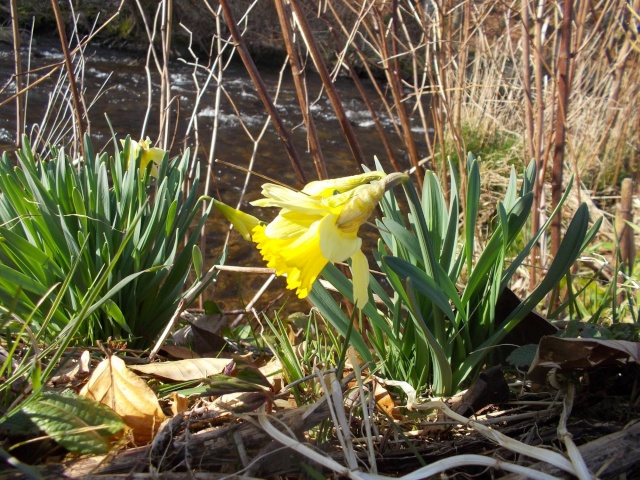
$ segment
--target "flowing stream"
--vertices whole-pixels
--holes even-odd
[[[254,171],[295,187],[300,187],[281,141],[270,124],[260,137],[268,117],[252,83],[243,66],[236,62],[226,67],[219,82],[209,76],[206,67],[195,68],[193,59],[176,59],[170,65],[171,97],[172,156],[181,153],[184,148],[197,149],[196,158],[201,164],[201,184],[204,192],[209,158],[215,158],[244,168],[248,167],[255,149]],[[96,151],[113,152],[112,137],[107,121],[108,117],[118,139],[130,134],[133,139],[139,139],[146,120],[144,135],[156,139],[158,135],[159,116],[160,78],[152,61],[151,74],[151,107],[147,117],[149,90],[145,53],[131,53],[91,47],[84,52],[84,67],[76,73],[89,109],[90,133]],[[29,91],[27,99],[26,131],[30,138],[41,146],[49,142],[56,143],[69,134],[72,117],[66,82],[59,80],[62,69]],[[312,112],[329,175],[335,177],[359,173],[329,100],[322,92],[320,79],[309,73],[307,79]],[[281,65],[275,65],[260,72],[294,141],[308,179],[317,179],[307,144],[306,134],[292,79],[287,69],[281,76]],[[370,114],[351,80],[339,78],[336,83],[340,96],[367,159],[372,166],[374,155],[378,155],[387,171],[391,169]],[[261,275],[233,274],[224,272],[206,295],[227,309],[238,308],[247,303],[268,277]],[[247,176],[243,170],[216,163],[211,171],[209,192],[230,205],[237,205]],[[40,40],[30,54],[24,49],[25,67],[36,71],[27,78],[31,84],[49,70],[43,67],[62,62],[63,58],[54,38]],[[227,225],[215,212],[207,224],[205,260],[207,268],[218,259],[227,234]],[[265,266],[254,246],[233,232],[227,265]],[[0,151],[8,150],[15,141],[16,122],[15,102],[0,106]],[[6,45],[0,51],[0,77],[5,88],[0,94],[0,102],[15,92],[13,76],[13,51]],[[265,180],[252,174],[241,207],[268,220],[275,212],[256,211],[247,203],[260,197],[260,187]],[[380,114],[399,160],[408,166],[390,119],[380,110]],[[284,281],[278,278],[257,308],[264,307],[268,301],[281,292]],[[427,155],[423,128],[415,128],[420,154]],[[287,290],[284,298],[288,298],[292,308],[299,304],[295,296]],[[216,109],[216,87],[222,87],[219,105]],[[368,89],[373,99],[377,95],[369,83]],[[279,299],[272,307],[279,308],[285,299]],[[252,140],[261,137],[257,145]]]

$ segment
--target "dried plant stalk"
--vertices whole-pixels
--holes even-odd
[[[557,77],[558,93],[552,177],[551,181],[552,209],[556,208],[560,201],[563,193],[563,166],[565,155],[566,122],[569,104],[569,96],[571,88],[570,70],[571,52],[571,39],[573,8],[573,0],[563,0],[563,16],[561,30],[561,39],[558,57],[558,68]],[[551,223],[551,253],[554,257],[559,250],[561,241],[562,219],[562,212],[558,211]]]
[[[289,0],[293,11],[295,14],[295,19],[303,39],[316,68],[322,80],[322,82],[334,110],[351,151],[358,170],[360,170],[362,165],[369,166],[369,163],[363,153],[356,135],[348,119],[338,92],[330,77],[329,72],[322,58],[317,44],[305,15],[298,1],[299,0]]]
[[[75,79],[75,76],[72,64],[71,54],[69,50],[64,24],[58,4],[57,0],[52,0],[52,4],[62,49],[69,85],[71,91],[73,102],[73,112],[76,120],[75,125],[76,134],[74,136],[75,151],[78,152],[78,144],[80,147],[80,153],[84,159],[84,144],[83,140],[84,134],[84,126],[83,122],[84,112],[83,104],[80,100],[80,96]]]
[[[307,179],[296,151],[291,137],[285,127],[283,122],[268,93],[265,85],[251,57],[243,39],[237,27],[237,23],[227,0],[220,0],[219,2],[228,27],[232,37],[236,43],[239,54],[257,90],[258,94],[274,124],[274,126],[284,144],[294,170],[298,179],[302,184],[307,183]]]
[[[24,125],[24,94],[20,93],[22,90],[22,62],[20,48],[20,36],[18,20],[18,13],[17,0],[11,0],[10,2],[12,29],[14,48],[15,81],[16,89],[16,146],[20,146]]]
[[[310,109],[304,73],[294,39],[293,32],[291,26],[291,14],[288,7],[283,0],[275,0],[275,3],[282,31],[284,43],[286,48],[290,63],[291,70],[303,120],[306,128],[310,151],[313,159],[317,174],[319,179],[327,179],[328,175],[316,129]]]

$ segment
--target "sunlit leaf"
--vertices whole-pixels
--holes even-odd
[[[202,253],[198,245],[194,244],[192,248],[192,259],[197,280],[201,280],[202,276],[202,272],[203,264],[204,263]]]
[[[193,358],[182,360],[161,362],[144,365],[133,365],[129,368],[137,372],[179,382],[203,379],[221,373],[232,360],[219,358]]]
[[[147,443],[154,437],[165,418],[156,396],[146,383],[125,365],[124,361],[113,354],[99,364],[79,394],[99,402],[109,407],[121,416],[124,421],[131,429],[135,440],[139,443]]]
[[[231,376],[219,374],[208,378],[205,381],[206,386],[203,392],[203,395],[219,395],[242,392],[261,392],[266,391],[264,387],[255,383]]]
[[[126,428],[126,424],[119,415],[109,408],[93,400],[72,394],[65,394],[47,393],[25,406],[23,410],[36,425],[58,443],[70,451],[81,453],[105,454],[110,450],[112,437]]]

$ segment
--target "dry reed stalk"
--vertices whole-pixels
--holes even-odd
[[[431,134],[434,130],[431,125],[430,116],[425,107],[424,103],[431,104],[429,92],[429,74],[426,62],[422,61],[422,54],[418,54],[427,44],[427,37],[423,30],[417,42],[412,39],[412,34],[407,27],[407,22],[401,20],[400,24],[404,37],[409,52],[415,52],[415,54],[410,55],[413,73],[413,95],[415,99],[415,105],[413,109],[411,117],[417,111],[420,122],[424,131],[424,137],[428,152],[428,156],[419,161],[420,166],[429,161],[427,168],[436,169],[433,160],[435,153]],[[419,4],[413,10],[411,4],[408,4],[409,12],[419,25],[423,25],[424,14]],[[444,186],[448,184],[446,171],[448,166],[444,163],[439,170]],[[445,192],[446,199],[449,200],[449,189],[446,187]],[[424,57],[429,58],[426,50]],[[426,101],[422,100],[426,97]]]
[[[354,49],[368,77],[377,93],[380,100],[389,119],[391,120],[394,130],[399,138],[404,141],[401,130],[393,113],[394,106],[389,102],[385,93],[385,87],[380,85],[376,75],[371,66],[373,62],[362,48],[368,48],[373,50],[377,58],[382,58],[379,53],[380,49],[378,45],[378,35],[375,34],[376,28],[373,24],[371,17],[367,17],[360,23],[365,32],[361,32],[365,41],[365,45],[361,48],[356,42],[350,44]],[[335,24],[339,25],[343,33],[349,38],[351,38],[351,31],[350,27],[344,25],[336,9],[332,7],[332,2],[327,2],[334,16]],[[348,0],[342,0],[346,7],[350,7]],[[373,5],[376,1],[372,0],[369,2]]]
[[[405,103],[408,98],[404,93],[399,58],[408,55],[416,71],[423,69],[418,53],[424,44],[422,37],[418,42],[418,46],[412,44],[398,3],[394,11],[398,14],[397,26],[404,35],[404,43],[398,38],[399,32],[391,32],[394,24],[392,20],[386,23],[386,10],[379,10],[376,1],[358,2],[343,0],[336,2],[327,2],[327,6],[332,15],[332,19],[325,19],[331,27],[337,45],[335,49],[343,53],[349,49],[357,55],[360,65],[365,71],[378,96],[380,102],[392,124],[398,138],[404,145],[412,166],[410,172],[418,170],[417,175],[421,175],[420,158],[411,129],[411,116],[407,111]],[[379,115],[372,110],[373,104],[362,91],[356,70],[351,66],[347,55],[341,54],[339,59],[349,67],[350,74],[372,114],[377,129],[383,130],[378,120]],[[425,129],[426,141],[430,144],[428,122],[419,99],[426,89],[418,87],[418,82],[414,81],[413,94],[417,100],[418,110]],[[407,170],[402,168],[386,139],[386,134],[381,134],[383,144],[391,163],[396,171]],[[374,64],[376,69],[382,67],[387,83],[387,90],[380,85],[379,77],[372,68]],[[346,24],[350,16],[339,13],[345,9],[351,12],[355,18],[351,25]],[[337,32],[341,32],[346,40],[342,46]],[[410,17],[417,15],[415,10],[411,10],[406,14]],[[393,47],[397,50],[398,55],[392,55]],[[389,89],[391,94],[390,99],[387,93]]]
[[[65,28],[60,9],[56,0],[52,0],[52,5],[55,17],[60,40],[67,74],[67,78],[71,92],[73,103],[73,113],[76,120],[74,131],[74,149],[76,152],[80,151],[83,158],[85,157],[83,136],[84,138],[84,126],[83,121],[84,113],[83,104],[80,100],[80,95],[76,84],[73,66],[66,35]],[[80,147],[78,150],[78,144]]]
[[[606,108],[605,131],[594,153],[595,158],[601,156],[604,151],[608,138],[606,133],[610,132],[619,115],[619,99],[626,68],[632,49],[633,38],[630,32],[626,32],[622,46],[619,51],[614,64],[613,78],[613,82]],[[640,12],[640,0],[634,0],[634,9]]]
[[[534,137],[534,122],[531,78],[530,47],[530,29],[529,0],[521,0],[522,32],[522,50],[523,56],[522,69],[525,104],[526,147],[527,157],[525,163],[530,160],[535,158]]]
[[[415,168],[415,172],[419,188],[422,188],[422,184],[424,179],[424,173],[419,164],[419,157],[411,127],[411,120],[406,111],[405,100],[402,85],[401,68],[399,60],[398,41],[398,0],[392,0],[391,9],[391,26],[389,33],[391,48],[391,52],[388,51],[386,38],[380,38],[381,51],[384,71],[391,88],[394,100],[396,111],[399,117],[401,126],[405,140],[405,144],[411,165]],[[376,8],[375,10],[378,23],[383,26],[384,23],[380,9]],[[388,28],[379,28],[378,30],[381,36]]]
[[[207,158],[207,165],[204,192],[205,196],[211,196],[211,182],[215,177],[215,172],[213,168],[215,157],[219,127],[219,115],[223,88],[222,83],[223,75],[225,71],[225,65],[222,60],[221,56],[225,50],[231,43],[223,43],[223,38],[221,24],[220,20],[221,16],[220,7],[216,12],[206,4],[215,19],[216,29],[216,48],[218,55],[213,63],[212,67],[209,71],[203,87],[199,86],[197,75],[198,68],[197,57],[192,51],[193,56],[196,60],[194,67],[193,79],[198,93],[188,127],[185,136],[189,135],[192,125],[195,137],[194,156],[192,165],[197,165],[195,160],[200,143],[199,139],[198,118],[196,113],[201,100],[206,91],[206,86],[213,80],[217,80],[215,89],[214,100],[214,110],[216,114],[214,117],[209,154]],[[200,249],[203,253],[207,251],[207,241],[206,228],[204,227],[200,240]],[[208,206],[208,202],[203,202],[202,209],[202,215],[204,215]],[[201,295],[198,300],[201,309],[204,305],[204,301]]]
[[[162,146],[166,150],[170,150],[169,140],[170,122],[171,86],[169,70],[171,47],[173,12],[173,0],[162,0],[159,6],[161,17],[160,30],[161,34],[162,58],[162,65],[160,70],[161,78],[161,87],[159,111],[160,115],[159,122],[159,136]]]
[[[544,9],[544,0],[539,0],[536,10],[533,40],[535,89],[536,94],[535,105],[535,118],[533,140],[533,156],[536,166],[536,177],[533,191],[534,195],[533,199],[531,229],[530,235],[533,236],[539,231],[540,227],[544,223],[543,212],[545,168],[543,157],[542,143],[544,124],[544,112],[545,108],[543,90],[542,49],[542,13]],[[531,252],[530,259],[531,268],[530,275],[532,285],[537,285],[538,268],[543,265],[541,243],[536,243]],[[527,9],[531,0],[522,0],[527,2]],[[528,36],[522,41],[529,42]]]
[[[274,124],[276,130],[284,144],[293,168],[299,182],[303,184],[307,183],[307,179],[296,151],[290,135],[287,131],[284,124],[267,91],[267,89],[249,53],[245,43],[238,29],[234,15],[227,0],[220,0],[219,2],[228,28],[235,43],[239,54],[257,90],[257,92]]]
[[[18,97],[25,94],[29,90],[46,81],[63,66],[66,64],[62,61],[48,66],[22,73],[24,74],[29,74],[44,69],[49,69],[49,71],[41,76],[33,82],[29,83],[26,87],[16,90],[16,93],[0,101],[0,107],[14,100]],[[70,52],[71,56],[75,55],[87,46],[93,39],[100,32],[119,15],[125,1],[126,0],[121,0],[121,1],[115,13],[108,18],[104,23],[94,30],[85,38]]]
[[[196,129],[197,121],[196,111],[210,84],[215,83],[214,121],[208,158],[207,178],[205,186],[205,194],[209,195],[210,181],[215,179],[213,164],[218,162],[245,172],[245,180],[235,207],[240,209],[247,191],[259,153],[259,146],[271,122],[270,117],[266,118],[262,127],[257,135],[253,134],[243,118],[239,108],[234,100],[224,88],[225,73],[231,62],[236,46],[231,37],[225,38],[227,34],[223,32],[222,21],[224,20],[221,5],[216,11],[207,4],[209,10],[216,21],[216,55],[209,58],[209,66],[199,66],[197,60],[197,56],[192,53],[196,61],[194,65],[194,82],[199,93],[196,102],[187,130],[187,134]],[[219,114],[221,110],[221,99],[224,94],[233,110],[238,121],[248,139],[253,145],[253,150],[246,168],[242,166],[221,161],[216,159],[216,149],[219,130]],[[272,99],[275,105],[281,92],[282,81],[283,65],[278,83]],[[208,73],[202,87],[199,83],[196,73],[196,69],[203,69]],[[255,0],[247,9],[240,19],[240,23],[244,22],[254,6],[259,2]],[[204,233],[201,239],[201,251],[206,251],[206,236]],[[228,231],[221,249],[225,250],[231,237]],[[252,310],[248,306],[243,309],[243,316]],[[262,293],[260,290],[254,298],[256,302]],[[267,285],[262,288],[266,289]]]
[[[363,67],[367,73],[367,76],[373,86],[384,109],[392,120],[392,124],[398,136],[402,138],[400,131],[393,120],[392,109],[372,71],[364,53],[357,43],[353,41],[353,34],[358,30],[347,28],[339,15],[332,2],[327,2],[327,6],[332,13],[333,19],[324,19],[330,26],[330,30],[338,50],[346,51],[348,46],[354,50],[362,62]],[[376,129],[381,140],[386,154],[395,171],[399,172],[403,170],[390,144],[379,115],[371,99],[365,90],[362,82],[352,63],[346,55],[340,55],[341,62],[348,68],[350,77],[353,81],[370,113]],[[340,47],[340,38],[337,32],[342,32],[346,39],[344,47]],[[358,11],[358,19],[355,23],[359,24],[365,19],[361,17],[362,13]],[[365,7],[367,2],[362,2],[363,10],[366,11]],[[373,1],[368,3],[373,6]]]
[[[318,179],[327,179],[328,175],[320,144],[312,115],[311,115],[304,72],[294,38],[292,27],[292,16],[289,6],[286,5],[284,0],[274,0],[278,15],[282,31],[284,43],[287,51],[296,92],[300,106],[300,109],[307,132],[307,138],[309,143],[309,147],[316,170]]]
[[[357,169],[362,171],[362,165],[369,167],[369,163],[364,155],[354,130],[347,116],[338,92],[334,84],[324,61],[321,56],[320,51],[304,12],[298,0],[289,0],[289,3],[295,15],[295,20],[301,35],[326,91],[344,135],[351,151]]]
[[[564,74],[559,71],[561,14],[559,2],[543,0],[514,0],[507,4],[499,2],[457,3],[448,0],[436,1],[432,11],[422,11],[423,5],[400,0],[383,4],[374,1],[335,0],[324,3],[334,18],[326,21],[342,36],[342,45],[335,34],[340,61],[348,59],[348,50],[354,53],[369,76],[402,141],[407,135],[401,119],[393,119],[398,105],[408,99],[404,92],[398,93],[398,78],[387,75],[388,91],[379,85],[371,66],[377,61],[387,64],[396,75],[398,63],[411,67],[408,75],[400,77],[400,87],[418,92],[434,93],[431,106],[436,146],[427,135],[427,145],[434,155],[437,146],[450,145],[464,159],[465,148],[464,127],[479,134],[481,145],[497,133],[525,137],[518,145],[525,153],[517,155],[525,160],[534,159],[537,167],[532,233],[543,223],[546,210],[547,165],[556,153],[563,149],[563,163],[556,154],[556,171],[565,162],[577,174],[585,171],[585,159],[601,160],[594,155],[615,159],[616,172],[623,169],[624,162],[633,162],[633,128],[640,120],[631,106],[637,97],[640,78],[637,47],[629,40],[639,18],[625,0],[617,0],[594,5],[581,2],[574,18],[575,31],[571,32],[569,49],[575,57]],[[546,263],[547,246],[543,243],[532,252],[533,276],[531,286],[537,283],[536,266]],[[570,89],[562,92],[557,80],[558,74],[575,78]],[[408,114],[408,122],[425,118],[419,108]],[[519,47],[507,52],[500,46],[520,40]],[[518,13],[523,24],[515,30],[508,25],[511,18],[518,20]],[[505,18],[503,25],[496,25],[497,14]],[[442,161],[445,165],[446,151],[441,147]],[[565,95],[567,101],[560,106],[558,99]],[[556,189],[562,184],[556,174]],[[564,130],[564,141],[559,133],[561,125]],[[409,148],[405,143],[405,153],[410,156]],[[594,62],[594,57],[605,61]]]
[[[10,0],[11,19],[13,40],[15,78],[16,92],[22,92],[22,61],[20,49],[20,36],[18,20],[18,13],[17,0]],[[19,147],[20,145],[24,127],[24,94],[18,93],[16,97],[16,146]]]
[[[463,27],[459,34],[460,38],[460,50],[459,59],[460,65],[465,66],[467,65],[468,52],[471,33],[470,19],[471,15],[471,0],[465,0],[462,13],[463,19]],[[465,68],[459,68],[456,88],[454,92],[454,106],[452,123],[458,131],[462,131],[462,123],[461,112],[463,101],[463,96],[467,81],[467,73]]]
[[[385,131],[383,127],[379,116],[371,100],[351,63],[346,59],[343,61],[349,70],[350,76],[359,92],[360,95],[371,115],[371,117],[388,159],[396,172],[401,172],[402,169],[390,144]]]
[[[146,13],[142,5],[139,0],[135,0],[137,6],[144,25],[149,42],[149,46],[147,50],[147,56],[145,65],[145,69],[147,81],[147,104],[144,119],[142,123],[140,137],[145,139],[145,134],[153,103],[151,71],[150,67],[151,59],[153,58],[157,69],[161,71],[160,62],[154,46],[155,34],[156,36],[155,21],[154,23],[153,30],[149,25]]]
[[[628,224],[633,222],[633,212],[632,208],[633,192],[633,181],[629,178],[625,178],[622,183],[620,203],[616,207],[616,218],[615,225],[617,233],[620,255],[623,271],[626,275],[631,275],[633,271],[635,255],[634,230],[631,229]]]
[[[558,87],[557,110],[555,132],[553,166],[551,181],[551,191],[552,201],[551,208],[555,209],[560,202],[563,192],[563,177],[565,150],[566,122],[569,105],[569,96],[571,89],[570,69],[571,57],[571,38],[573,15],[573,0],[563,0],[563,15],[561,27],[561,38],[558,56],[558,67],[556,80]],[[554,258],[560,247],[562,231],[562,212],[558,211],[551,223],[551,254]]]
[[[426,42],[426,36],[424,32],[421,33],[420,38],[416,41],[412,38],[412,34],[407,27],[407,22],[403,19],[401,10],[399,10],[398,15],[400,26],[404,36],[404,40],[408,52],[416,52],[410,55],[412,67],[413,95],[415,99],[415,104],[410,119],[417,112],[424,131],[425,142],[428,147],[428,157],[417,162],[422,165],[427,161],[432,169],[436,169],[432,161],[434,154],[433,143],[431,137],[431,122],[423,104],[423,97],[425,97],[430,104],[430,98],[428,94],[428,86],[429,78],[426,62],[422,62],[422,55],[418,55],[423,46]],[[407,4],[409,9],[408,13],[421,24],[421,14],[419,9],[412,9],[412,4]],[[443,183],[445,187],[445,195],[448,195],[449,189],[448,182],[445,175]],[[418,169],[415,165],[412,170]]]

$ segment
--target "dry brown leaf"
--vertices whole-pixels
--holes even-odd
[[[617,340],[586,339],[580,338],[560,338],[549,336],[542,338],[538,347],[537,353],[528,373],[528,378],[536,383],[544,385],[546,381],[548,373],[552,370],[562,373],[567,373],[578,370],[587,370],[595,367],[623,365],[629,362],[640,363],[640,343]]]
[[[285,382],[282,364],[279,359],[275,358],[269,362],[261,367],[259,367],[260,372],[270,381],[273,386],[274,393],[277,393],[284,388]]]
[[[183,346],[175,345],[165,345],[159,350],[163,353],[178,360],[183,359],[187,359],[200,358],[200,355],[193,351],[193,350]]]
[[[179,413],[187,411],[189,402],[186,396],[173,392],[168,396],[171,400],[171,411],[174,416]]]
[[[150,442],[159,429],[160,425],[166,418],[160,407],[156,395],[143,380],[127,367],[122,359],[116,356],[112,356],[100,362],[85,387],[81,390],[80,395],[93,399],[109,407],[119,414],[131,429],[136,443],[143,444]]]
[[[222,373],[225,368],[233,360],[218,358],[195,358],[165,362],[154,363],[146,365],[132,365],[130,368],[140,373],[151,375],[165,379],[181,382],[204,379],[216,374]]]
[[[81,355],[79,360],[73,359],[67,362],[58,370],[58,374],[52,377],[50,381],[53,386],[58,386],[68,384],[78,386],[88,377],[90,372],[91,356],[89,351],[85,350]]]
[[[375,381],[374,394],[375,399],[378,407],[390,417],[397,419],[401,419],[402,415],[400,414],[396,404],[389,392],[386,388],[379,383]]]

